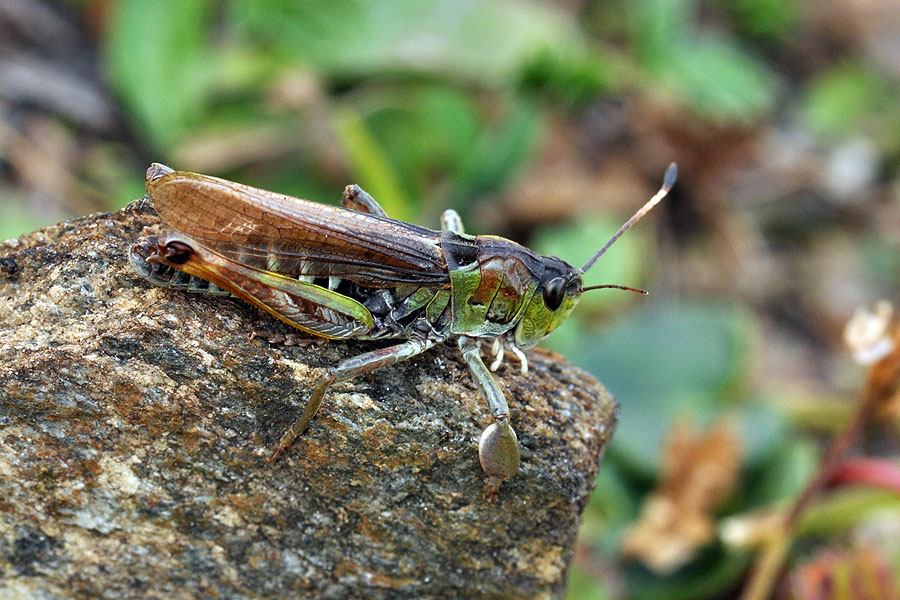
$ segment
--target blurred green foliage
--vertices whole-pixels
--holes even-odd
[[[623,319],[599,328],[578,312],[560,336],[549,337],[547,345],[566,344],[569,360],[593,372],[623,401],[624,407],[594,498],[585,513],[581,539],[609,561],[614,561],[624,529],[637,518],[640,499],[647,493],[658,471],[662,447],[674,419],[681,417],[709,425],[723,417],[737,424],[744,453],[744,497],[734,499],[730,510],[737,512],[763,507],[788,498],[799,491],[813,472],[818,456],[793,443],[783,418],[763,404],[747,402],[747,375],[756,333],[753,317],[739,306],[705,301],[650,302]],[[718,546],[704,550],[692,564],[669,576],[658,576],[638,564],[629,564],[625,572],[631,598],[701,598],[715,596],[730,588],[748,565],[749,555],[731,553]]]
[[[880,124],[885,113],[891,109],[891,83],[875,71],[856,61],[847,60],[836,64],[819,74],[809,82],[801,107],[812,131],[820,135],[831,136],[842,136],[862,131],[874,131]]]
[[[746,123],[758,118],[771,108],[775,90],[775,78],[765,64],[748,54],[735,39],[723,36],[710,36],[698,30],[696,16],[697,4],[678,0],[640,0],[627,3],[633,46],[641,65],[649,74],[709,121],[729,123]]]
[[[158,148],[171,147],[179,138],[202,121],[213,74],[217,71],[212,50],[207,41],[212,15],[211,4],[204,2],[138,0],[123,3],[110,27],[108,41],[109,70],[112,81],[143,135]]]
[[[284,128],[326,127],[340,147],[355,180],[368,189],[398,218],[411,218],[423,208],[420,201],[438,181],[444,181],[446,200],[460,207],[468,200],[502,185],[532,153],[543,116],[527,96],[513,93],[520,81],[541,78],[534,67],[522,76],[532,63],[557,65],[566,85],[580,75],[566,73],[570,62],[555,58],[558,53],[584,52],[584,47],[561,13],[534,5],[514,2],[369,2],[342,0],[335,2],[231,1],[224,4],[224,20],[217,19],[211,4],[141,0],[123,3],[112,19],[106,52],[112,80],[137,127],[165,158],[192,138],[271,124]],[[307,70],[337,91],[315,118],[327,118],[328,123],[304,124],[305,114],[268,107],[264,95],[295,69]],[[495,92],[488,110],[479,99],[480,91]],[[148,14],[167,14],[167,19],[147,19]],[[579,79],[572,84],[583,91],[587,84]]]
[[[583,321],[575,330],[582,338],[574,344],[580,351],[567,355],[574,363],[595,373],[618,397],[628,397],[628,410],[622,417],[613,442],[614,455],[638,475],[651,478],[656,472],[661,445],[673,417],[687,410],[708,422],[728,409],[746,374],[746,363],[750,355],[751,319],[736,308],[701,302],[649,303],[600,331]],[[765,428],[756,431],[763,434]]]
[[[302,2],[233,0],[223,3],[134,0],[118,5],[110,22],[105,51],[111,80],[136,127],[164,161],[174,154],[184,168],[204,167],[184,149],[199,138],[234,135],[235,131],[308,130],[323,126],[339,146],[353,178],[376,195],[398,217],[435,213],[437,201],[460,208],[506,184],[532,157],[550,105],[574,107],[601,94],[636,86],[656,86],[710,122],[750,122],[771,107],[775,85],[772,73],[731,39],[700,34],[695,17],[696,3],[666,0],[642,0],[626,4],[622,21],[635,55],[631,61],[587,41],[569,15],[552,7],[513,1],[466,2],[395,0],[376,3],[352,0]],[[277,108],[268,97],[284,78],[296,75],[298,68],[325,85],[324,111]],[[239,156],[221,162],[232,175],[256,158]],[[283,169],[292,170],[317,160],[301,152],[299,165],[283,160]],[[747,1],[744,13],[759,15]],[[441,199],[427,198],[440,189]],[[310,117],[328,122],[307,123]],[[275,172],[265,179],[281,179]]]

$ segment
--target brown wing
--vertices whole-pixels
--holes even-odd
[[[252,267],[288,276],[339,277],[370,287],[391,287],[402,282],[438,287],[449,287],[449,276],[437,232],[384,217],[308,201],[208,176],[186,172],[171,172],[147,182],[147,192],[166,225],[226,257]]]

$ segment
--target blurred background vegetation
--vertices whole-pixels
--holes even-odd
[[[619,283],[650,288],[650,299],[613,291],[592,292],[546,345],[597,375],[622,403],[621,421],[585,515],[566,598],[730,598],[744,590],[765,547],[751,517],[789,505],[817,472],[826,442],[852,419],[866,372],[843,345],[842,330],[856,308],[896,297],[900,274],[900,6],[892,0],[576,0],[529,2],[506,0],[219,0],[89,0],[64,2],[0,1],[0,240],[73,216],[118,208],[143,194],[143,172],[151,160],[333,204],[348,182],[362,185],[395,217],[434,227],[443,208],[459,209],[470,233],[501,234],[580,266],[658,186],[666,164],[677,159],[681,177],[669,200],[617,243],[588,276],[588,283]],[[804,513],[783,556],[785,569],[769,583],[781,598],[900,598],[900,495],[851,476],[829,487]],[[896,405],[867,427],[856,452],[876,459],[889,476],[900,454]]]

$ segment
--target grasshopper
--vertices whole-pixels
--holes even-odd
[[[620,236],[664,198],[676,181],[677,171],[674,163],[667,169],[662,186],[580,270],[557,257],[539,255],[518,243],[496,236],[465,235],[459,215],[451,209],[443,212],[440,232],[389,218],[373,198],[355,184],[345,189],[340,207],[311,202],[205,175],[176,171],[155,162],[146,173],[146,192],[170,232],[146,238],[132,247],[129,260],[145,279],[158,286],[210,294],[237,296],[304,332],[329,339],[403,340],[398,344],[362,353],[328,369],[315,384],[302,414],[283,435],[269,460],[274,460],[306,429],[332,385],[413,357],[442,342],[455,341],[488,405],[493,420],[479,438],[479,459],[484,472],[498,484],[518,471],[519,449],[505,397],[491,373],[502,364],[506,350],[519,359],[522,373],[528,372],[524,350],[535,345],[567,319],[585,290],[604,288],[644,291],[617,285],[583,286],[583,275]],[[482,342],[493,342],[495,359],[488,369],[482,357]]]

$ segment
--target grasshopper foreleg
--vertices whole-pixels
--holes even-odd
[[[511,425],[508,405],[501,389],[481,358],[480,344],[476,338],[460,337],[458,344],[463,356],[484,396],[487,401],[494,422],[483,431],[479,444],[479,458],[483,469],[490,477],[502,480],[511,478],[518,471],[519,457],[517,437]]]
[[[277,458],[306,428],[317,412],[329,387],[333,384],[349,380],[374,370],[400,362],[415,356],[433,347],[438,340],[414,337],[408,341],[397,345],[368,352],[345,360],[327,371],[315,384],[302,414],[283,435],[268,462],[274,462]]]

